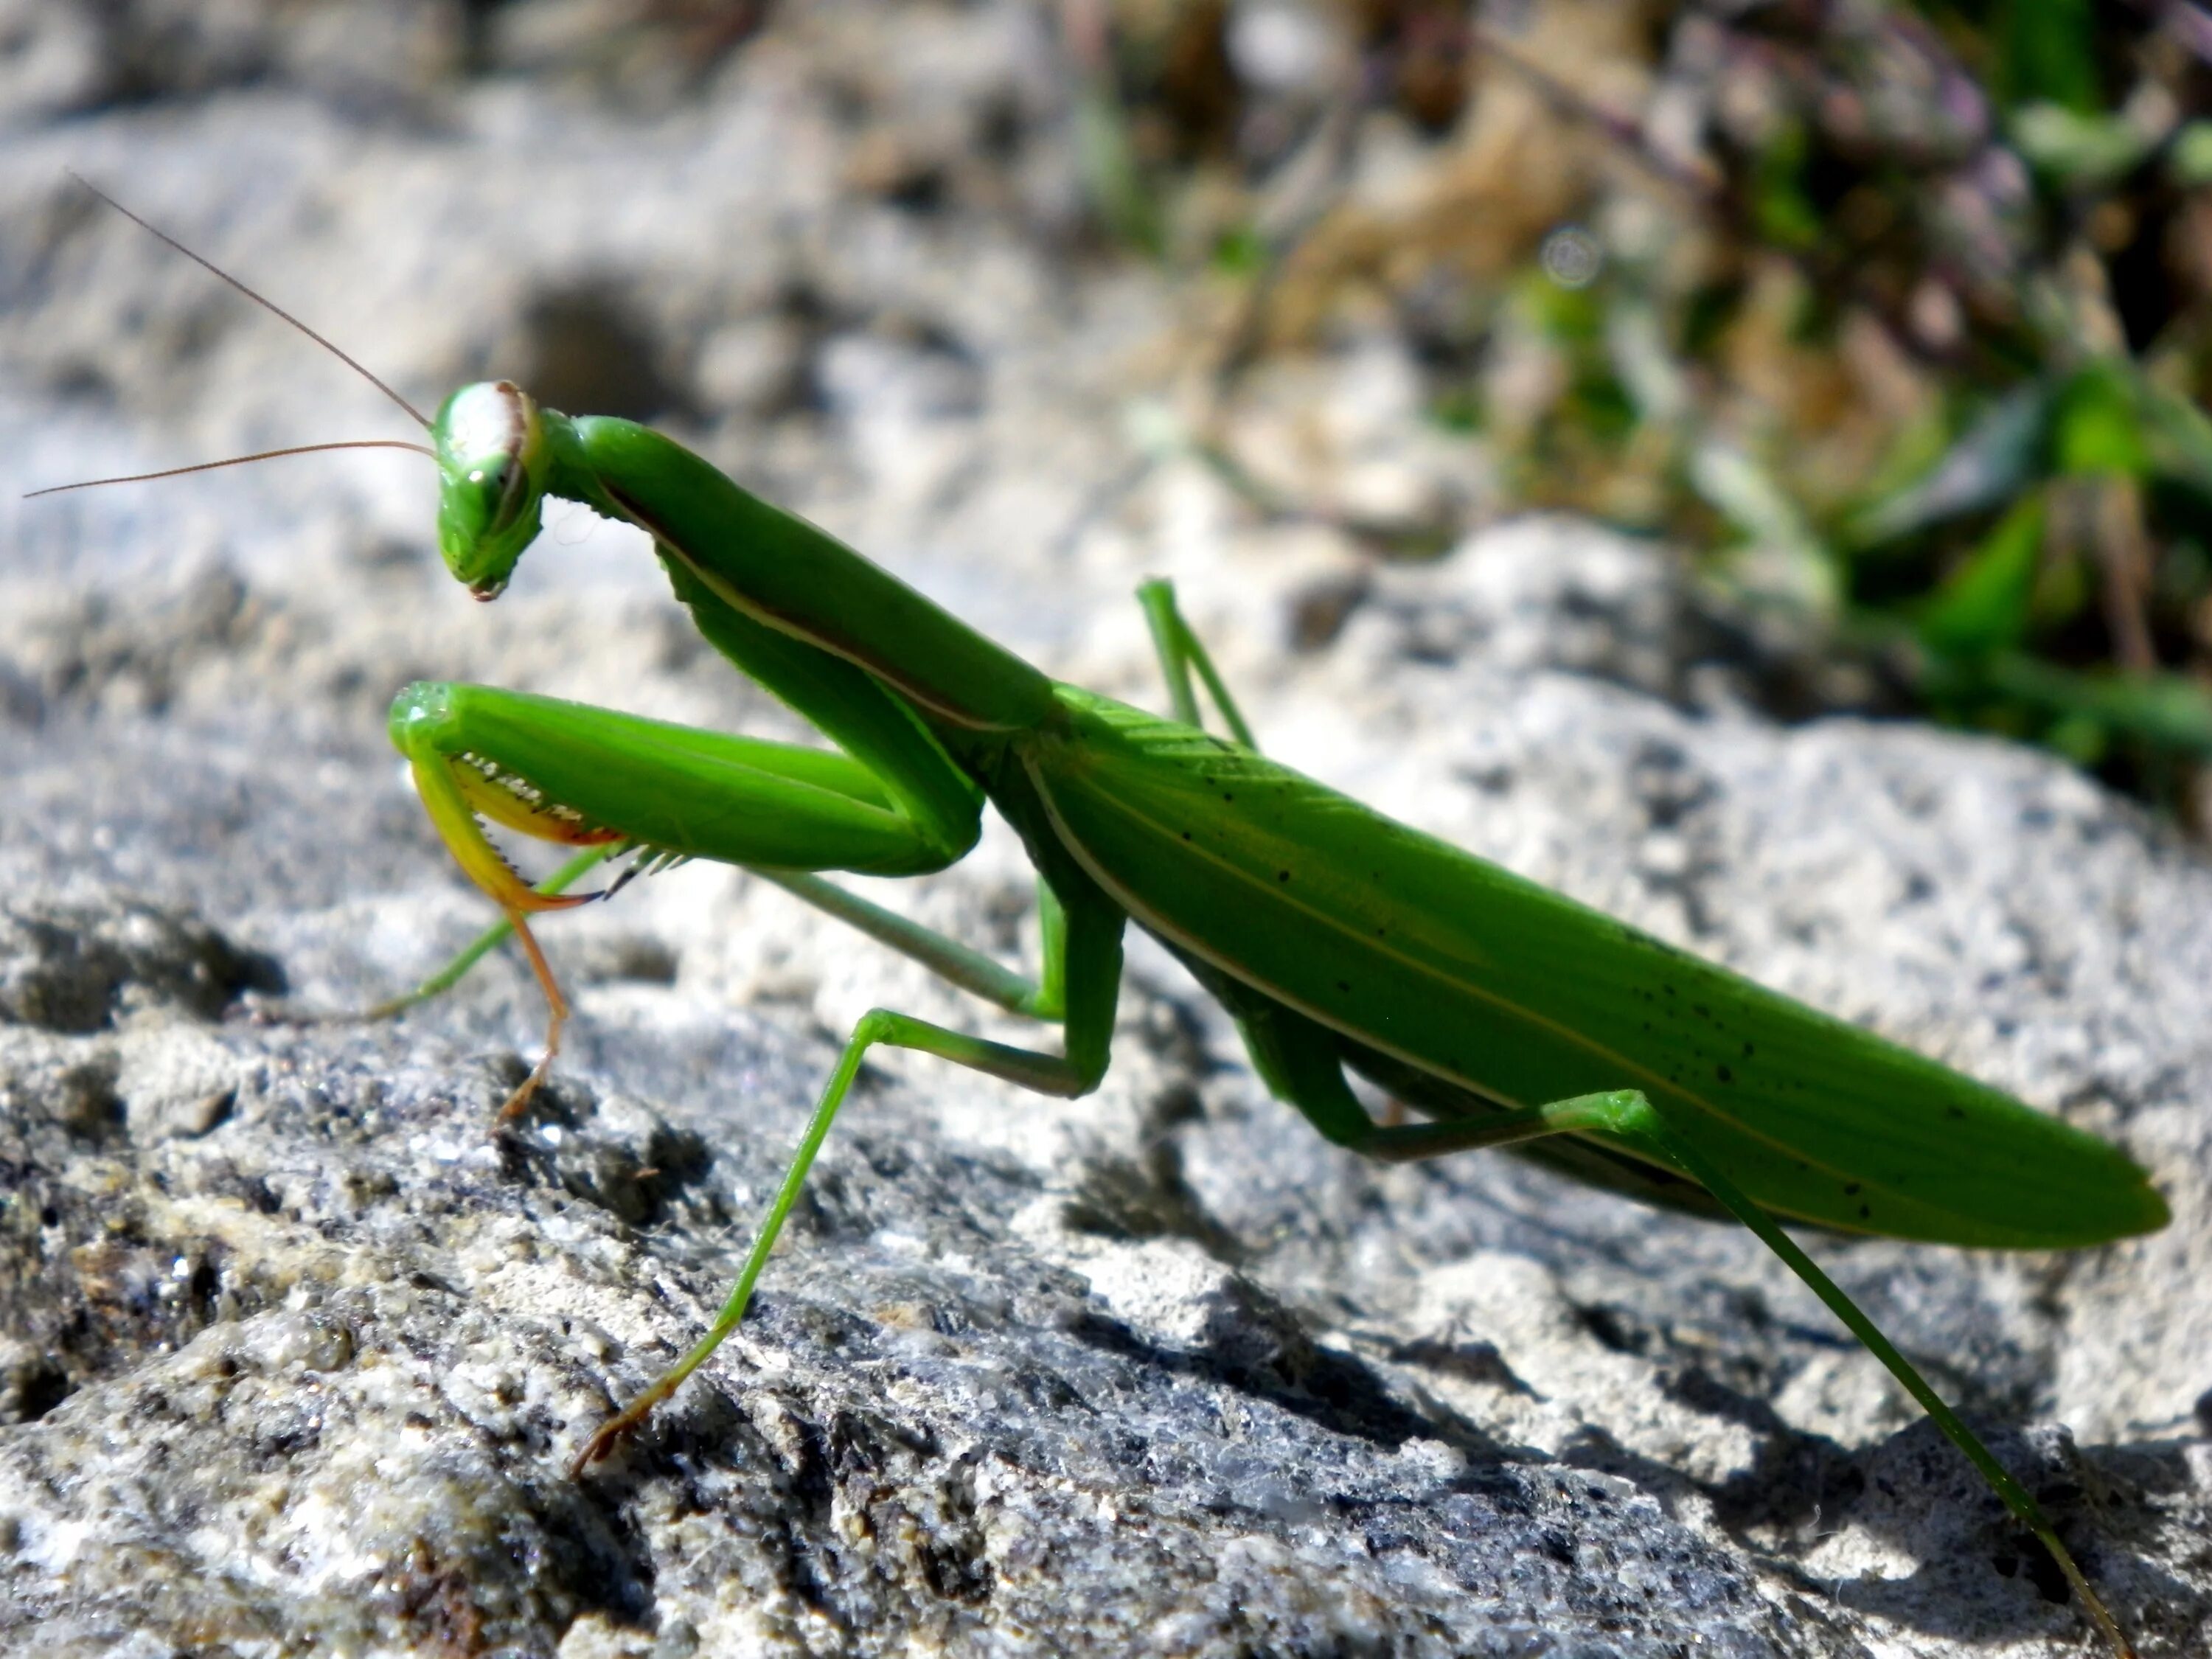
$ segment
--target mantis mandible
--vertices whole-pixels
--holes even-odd
[[[1954,1245],[2030,1249],[2087,1247],[2161,1227],[2168,1211],[2142,1171],[2116,1149],[1935,1062],[1807,1007],[1376,812],[1264,757],[1164,582],[1139,590],[1175,710],[1168,720],[1048,678],[824,532],[754,496],[676,442],[631,421],[556,413],[505,380],[465,386],[428,419],[374,381],[427,428],[440,476],[439,547],[450,572],[477,599],[495,599],[537,534],[549,495],[646,530],[677,597],[720,654],[828,738],[836,752],[692,728],[479,684],[415,684],[394,702],[389,727],[440,836],[506,919],[444,973],[385,1012],[443,988],[511,927],[550,1011],[544,1056],[501,1110],[519,1113],[553,1060],[568,1009],[530,919],[599,896],[562,890],[616,855],[636,871],[698,857],[748,868],[1004,1010],[1060,1028],[1060,1051],[1004,1045],[882,1008],[859,1021],[831,1073],[726,1303],[697,1345],[589,1439],[574,1462],[579,1475],[664,1402],[735,1328],[867,1051],[901,1046],[1052,1096],[1084,1096],[1107,1072],[1127,926],[1157,938],[1236,1020],[1257,1077],[1333,1144],[1388,1161],[1510,1146],[1587,1181],[1673,1207],[1736,1218],[1779,1255],[1923,1407],[2051,1553],[2117,1652],[2131,1649],[2039,1504],[1779,1222]],[[975,845],[987,805],[1012,826],[1036,872],[1042,963],[1034,979],[823,880],[823,871],[912,877],[945,869]],[[530,886],[487,839],[483,822],[580,850],[554,878]],[[1364,1077],[1426,1121],[1376,1122],[1346,1081]],[[1231,736],[1203,728],[1200,685]]]

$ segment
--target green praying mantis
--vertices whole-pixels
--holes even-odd
[[[2036,1249],[2087,1247],[2161,1227],[2168,1210],[2142,1170],[2118,1150],[1917,1054],[1824,1015],[1399,823],[1265,757],[1164,582],[1139,590],[1175,709],[1169,720],[1048,678],[824,532],[756,497],[672,440],[628,420],[557,414],[505,380],[464,386],[428,418],[297,320],[112,201],[111,204],[336,353],[426,426],[440,475],[439,546],[450,573],[477,599],[495,599],[537,534],[550,496],[646,530],[678,599],[715,649],[835,744],[826,750],[688,727],[477,684],[415,684],[393,703],[389,727],[440,836],[505,920],[393,1011],[447,987],[511,929],[550,1006],[545,1054],[501,1110],[520,1113],[553,1061],[568,1009],[530,919],[599,896],[564,890],[596,865],[628,856],[630,872],[703,858],[750,869],[1001,1009],[1060,1029],[1059,1051],[1002,1044],[882,1008],[860,1019],[834,1067],[726,1304],[696,1346],[586,1442],[573,1467],[579,1475],[671,1395],[736,1328],[868,1050],[905,1047],[1049,1096],[1082,1097],[1107,1073],[1127,927],[1157,938],[1236,1020],[1257,1077],[1334,1145],[1387,1161],[1509,1146],[1581,1179],[1666,1206],[1740,1220],[1777,1254],[1899,1380],[2051,1553],[2116,1652],[2131,1649],[2039,1504],[1780,1223],[1972,1247]],[[919,877],[954,865],[975,845],[987,805],[1012,825],[1036,869],[1042,962],[1034,978],[823,880],[823,871]],[[485,823],[578,849],[555,877],[529,885],[486,837]],[[1374,1083],[1422,1120],[1377,1122],[1352,1091],[1347,1072]],[[1204,728],[1200,686],[1230,736]]]

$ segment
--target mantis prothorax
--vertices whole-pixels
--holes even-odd
[[[1083,1096],[1107,1071],[1126,927],[1133,921],[1177,956],[1237,1022],[1256,1075],[1333,1143],[1385,1160],[1509,1146],[1583,1179],[1663,1205],[1739,1219],[1778,1255],[1911,1393],[2048,1550],[2118,1653],[2129,1644],[2037,1503],[1779,1223],[1960,1245],[2033,1249],[2088,1246],[2160,1228],[2168,1212],[2142,1170],[2116,1149],[1935,1062],[1783,997],[1365,807],[1262,757],[1165,583],[1140,589],[1176,712],[1169,720],[1049,678],[823,532],[752,495],[676,442],[628,420],[556,414],[504,380],[464,386],[427,423],[440,473],[439,547],[451,574],[479,599],[496,597],[538,532],[544,498],[568,499],[648,532],[678,599],[729,662],[813,725],[837,753],[696,729],[478,684],[416,684],[398,694],[390,727],[439,833],[522,944],[551,1010],[545,1057],[501,1111],[520,1111],[552,1059],[568,1007],[529,925],[533,914],[584,902],[558,890],[617,851],[654,863],[700,857],[750,868],[1006,1011],[1060,1027],[1060,1051],[1008,1046],[879,1008],[853,1030],[726,1304],[698,1344],[581,1447],[579,1474],[667,1399],[735,1328],[867,1050],[902,1046],[1053,1096]],[[1043,958],[1034,980],[821,879],[825,870],[907,877],[945,869],[975,846],[987,804],[1015,830],[1036,871]],[[556,878],[533,889],[494,849],[480,821],[581,849]],[[1348,1085],[1347,1070],[1376,1083],[1426,1121],[1378,1124]],[[1235,740],[1202,729],[1200,683]],[[422,991],[452,983],[500,929]]]

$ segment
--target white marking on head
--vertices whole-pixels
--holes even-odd
[[[510,382],[480,382],[465,388],[454,398],[450,414],[447,441],[452,453],[466,460],[511,456],[519,453],[524,434],[523,404],[520,390]],[[473,479],[481,480],[481,471],[471,475]]]

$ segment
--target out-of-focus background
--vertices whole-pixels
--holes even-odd
[[[356,1008],[412,981],[482,923],[383,743],[383,708],[410,678],[476,678],[720,726],[798,735],[691,632],[639,537],[561,509],[498,605],[472,605],[437,565],[423,462],[368,451],[19,501],[25,490],[289,444],[410,435],[408,418],[340,364],[93,198],[73,169],[306,319],[422,404],[495,373],[563,410],[650,420],[1063,677],[1150,705],[1162,697],[1131,587],[1170,574],[1273,752],[1401,817],[2112,1135],[2154,1171],[2177,1220],[2154,1239],[2057,1258],[1996,1257],[1827,1239],[1822,1259],[2025,1471],[2148,1655],[2203,1651],[2209,1589],[2212,881],[2203,863],[2212,690],[2212,13],[2185,1],[1631,5],[1590,0],[0,0],[0,1639],[43,1652],[701,1652],[2077,1653],[2085,1638],[2049,1570],[1875,1367],[1753,1241],[1490,1157],[1383,1172],[1332,1152],[1255,1085],[1231,1030],[1164,953],[1134,948],[1113,1078],[1094,1101],[1048,1103],[897,1055],[873,1066],[747,1329],[611,1474],[571,1485],[562,1460],[704,1322],[842,1036],[872,1003],[1034,1041],[735,872],[686,868],[544,929],[580,1015],[540,1121],[488,1141],[483,1120],[541,1030],[534,989],[504,957],[399,1026],[281,1024],[277,1010]],[[998,833],[945,878],[870,891],[1015,962],[1036,942],[1018,850]]]
[[[1692,548],[1702,574],[1820,659],[1790,692],[1812,705],[1913,713],[2045,744],[2118,784],[2185,813],[2211,722],[2203,689],[2212,430],[2203,412],[2212,250],[2212,22],[2193,5],[1539,5],[1125,6],[1100,49],[1079,161],[1096,212],[1122,241],[1188,264],[1209,254],[1225,322],[1206,343],[1187,428],[1259,504],[1326,517],[1379,553],[1415,556],[1489,516],[1545,506],[1571,510]],[[1427,424],[1464,438],[1465,473],[1316,473],[1269,428],[1264,382],[1301,376],[1326,408],[1327,370],[1361,343],[1394,350]]]
[[[1243,510],[1369,560],[1431,557],[1474,527],[1528,508],[1561,508],[1687,549],[1766,639],[1778,708],[1906,712],[2046,744],[2194,824],[2196,769],[2212,744],[2212,428],[2200,405],[2212,288],[2212,21],[2187,4],[1459,4],[1455,0],[1071,0],[1008,8],[781,12],[766,0],[406,0],[405,4],[17,5],[5,21],[4,118],[190,230],[234,225],[251,276],[283,288],[325,230],[314,215],[365,227],[350,286],[295,285],[410,385],[440,386],[496,362],[556,403],[662,420],[755,478],[826,501],[831,465],[911,468],[904,486],[955,511],[964,474],[951,441],[874,446],[840,428],[940,426],[981,406],[1050,313],[1088,362],[1024,366],[1099,400],[1028,506],[1041,534],[1112,520],[1138,482],[1115,469],[1196,458]],[[117,318],[17,343],[15,395],[40,393],[27,442],[128,405],[141,441],[189,413],[198,432],[301,435],[289,404],[230,395],[266,331],[143,246],[147,297],[173,295],[125,382],[101,368]],[[19,187],[46,200],[9,240],[9,279],[36,291],[82,276],[90,211],[17,149]],[[166,125],[230,105],[231,142],[251,155],[164,158]],[[453,189],[537,204],[524,246],[447,196],[444,168],[477,173]],[[635,179],[685,169],[688,224],[653,228]],[[1318,592],[1298,623],[1317,643],[1350,601]]]

